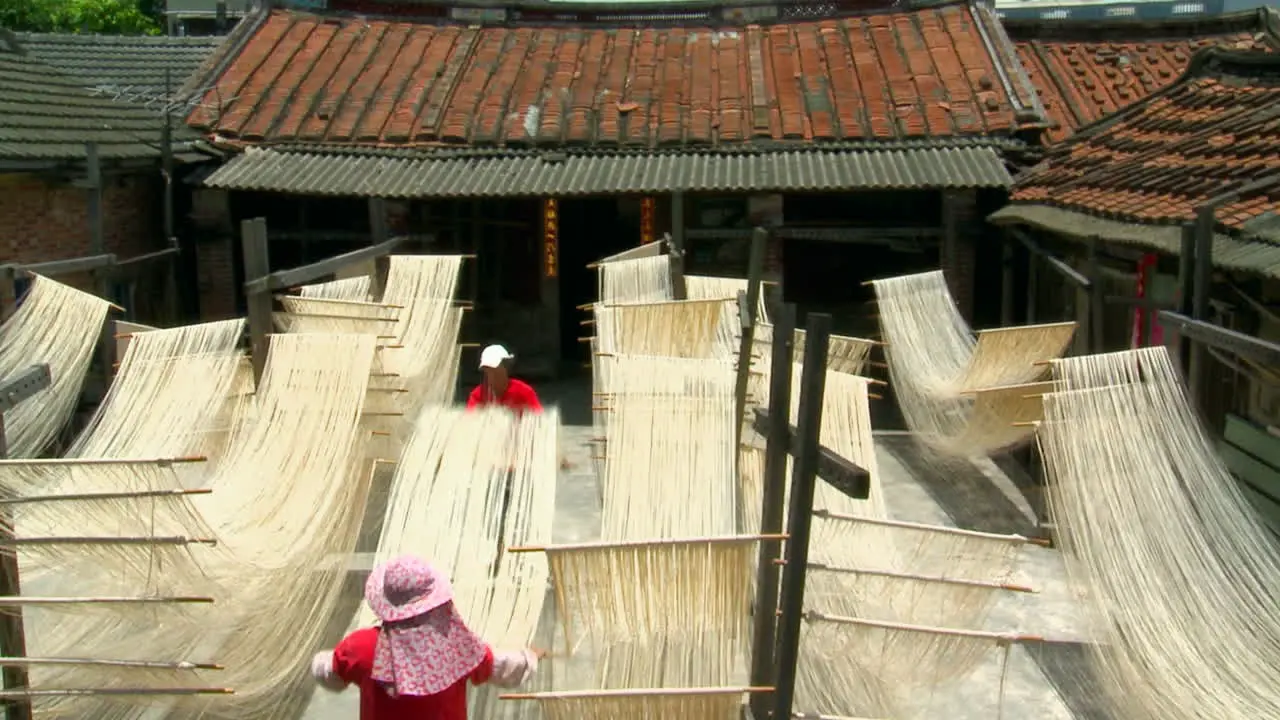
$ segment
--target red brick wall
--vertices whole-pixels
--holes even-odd
[[[88,191],[66,185],[51,185],[34,176],[0,176],[0,263],[35,263],[91,255],[88,213]],[[158,178],[133,175],[107,178],[103,194],[103,221],[105,250],[123,259],[163,247],[157,222],[159,203],[163,200]]]

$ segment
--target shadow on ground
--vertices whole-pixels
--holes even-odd
[[[1076,720],[1114,720],[1102,700],[1101,690],[1091,669],[1086,647],[1083,643],[1069,642],[1045,642],[1024,644],[1025,651],[1036,663],[1041,672],[1059,694]]]
[[[1031,535],[1037,534],[1035,526],[1017,506],[978,467],[967,461],[961,461],[942,455],[911,435],[883,435],[876,438],[883,448],[891,452],[960,528],[993,533]]]

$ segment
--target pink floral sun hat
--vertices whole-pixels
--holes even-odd
[[[468,628],[454,607],[452,589],[447,578],[425,561],[412,556],[402,556],[375,568],[366,582],[365,598],[376,616],[382,621],[375,653],[372,677],[394,695],[423,696],[439,693],[470,674],[483,660],[488,649],[486,644]]]

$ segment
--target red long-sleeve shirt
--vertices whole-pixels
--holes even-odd
[[[378,628],[365,628],[351,633],[338,644],[333,653],[334,672],[344,681],[360,688],[360,720],[467,720],[467,682],[478,685],[487,682],[493,673],[494,659],[492,648],[488,648],[480,664],[469,676],[458,681],[445,690],[431,696],[390,696],[372,677],[375,650],[378,638]]]
[[[472,409],[487,405],[496,404],[501,405],[513,411],[518,415],[525,411],[540,413],[542,409],[538,396],[531,386],[520,380],[510,377],[506,388],[500,397],[496,397],[486,385],[482,384],[473,389],[468,398],[466,409]]]

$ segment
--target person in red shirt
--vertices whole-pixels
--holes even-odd
[[[513,411],[518,415],[526,411],[539,413],[543,410],[538,396],[531,386],[520,380],[510,377],[508,364],[514,357],[502,345],[490,345],[481,352],[480,367],[483,374],[483,382],[470,393],[466,406],[468,410],[490,405],[500,405]]]
[[[467,720],[467,683],[515,687],[527,681],[536,670],[541,653],[531,649],[514,652],[497,652],[468,629],[454,605],[450,582],[427,562],[412,556],[399,557],[374,569],[365,586],[365,598],[381,624],[352,632],[332,650],[314,655],[311,673],[322,687],[338,692],[353,684],[360,690],[360,720]]]

